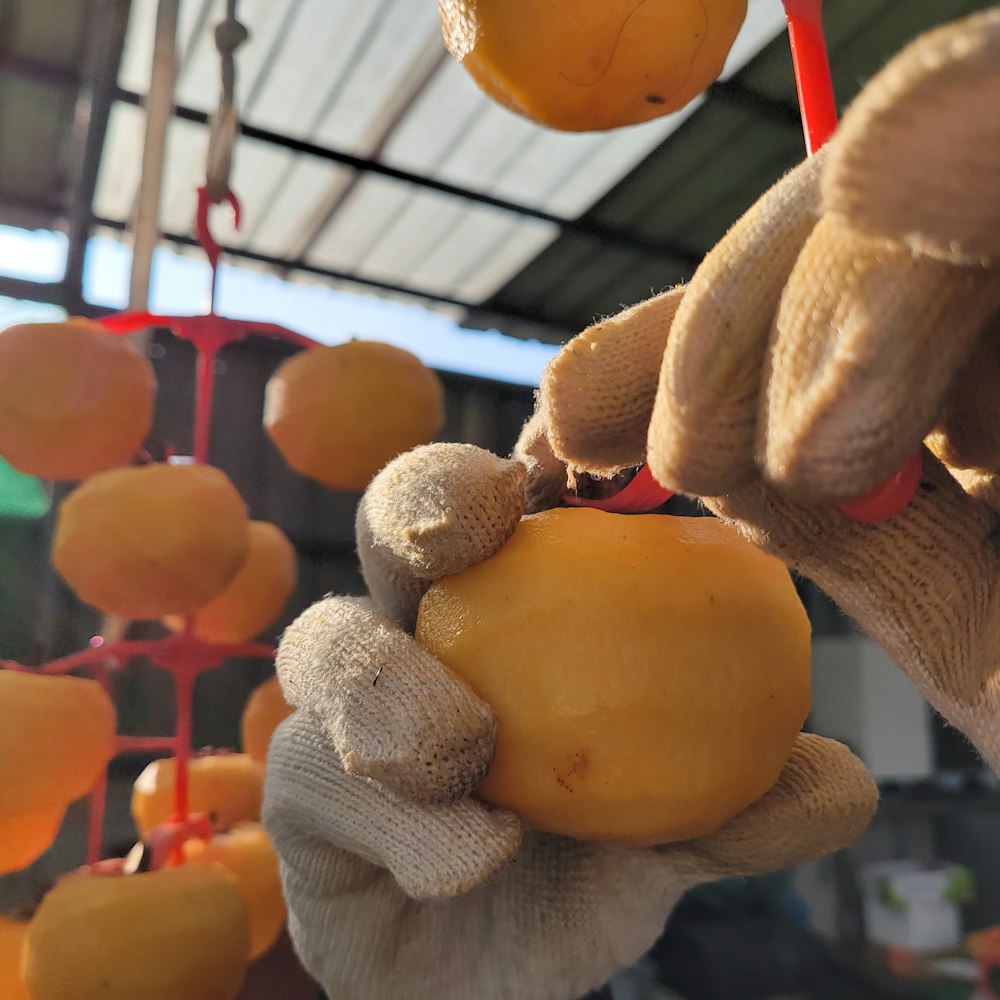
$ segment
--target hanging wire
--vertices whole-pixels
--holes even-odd
[[[218,108],[211,122],[206,175],[206,184],[211,202],[216,205],[226,200],[230,191],[230,180],[235,142],[239,126],[235,95],[236,85],[235,53],[249,38],[249,30],[237,19],[237,0],[227,0],[227,17],[215,27],[214,37],[221,64],[221,90]]]
[[[208,257],[212,272],[210,304],[210,312],[215,312],[217,290],[218,266],[221,249],[211,232],[209,224],[209,210],[211,205],[226,203],[232,208],[235,228],[240,226],[240,204],[230,186],[235,143],[239,130],[239,119],[236,107],[236,75],[235,52],[249,38],[249,32],[237,18],[237,0],[227,0],[226,18],[216,26],[214,35],[221,65],[221,88],[218,108],[209,123],[209,139],[205,183],[198,191],[196,226],[199,242]]]

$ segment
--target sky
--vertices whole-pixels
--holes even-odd
[[[509,337],[495,331],[464,330],[446,315],[414,305],[380,299],[372,294],[355,294],[317,284],[295,284],[259,270],[223,264],[220,270],[218,311],[224,316],[276,322],[325,344],[338,344],[354,338],[379,340],[407,349],[433,368],[526,385],[537,385],[543,368],[558,348],[552,345]],[[176,316],[206,312],[209,283],[208,264],[195,256],[181,255],[165,248],[156,252],[149,309]],[[64,272],[67,242],[63,233],[33,232],[0,226],[0,275],[39,281],[58,281]],[[113,311],[126,307],[131,253],[127,243],[99,235],[89,242],[84,275],[84,297],[94,305]],[[62,316],[58,308],[0,298],[0,328],[27,320]]]

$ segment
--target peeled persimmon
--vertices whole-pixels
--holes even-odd
[[[219,828],[227,829],[242,822],[259,820],[263,790],[263,767],[246,754],[226,753],[196,757],[189,762],[189,808],[191,813],[208,813]],[[151,762],[134,782],[131,800],[132,815],[141,836],[146,837],[152,829],[173,815],[176,774],[176,759],[165,758]]]
[[[53,565],[82,600],[108,614],[132,620],[192,612],[220,594],[241,568],[249,547],[247,506],[224,472],[209,465],[153,464],[112,470],[93,476],[71,493],[59,508],[52,553]]]
[[[0,875],[18,871],[29,866],[46,852],[53,844],[61,827],[68,803],[34,813],[10,815],[0,815]]]
[[[197,839],[187,840],[182,848],[185,861],[211,865],[220,864],[233,876],[243,894],[249,917],[251,942],[250,954],[251,960],[258,958],[272,947],[282,932],[287,916],[282,890],[277,854],[263,826],[258,823],[245,823],[225,832],[216,834],[208,841]]]
[[[68,676],[50,676],[23,671],[1,670],[0,675],[0,865],[0,874],[24,868],[48,849],[57,835],[66,807],[93,787],[115,750],[116,716],[113,704],[103,688],[96,681]]]
[[[241,737],[243,750],[254,760],[262,764],[266,762],[269,745],[275,729],[293,710],[284,697],[277,677],[273,676],[253,690],[245,705],[241,720]]]
[[[248,524],[249,544],[247,555],[239,571],[219,594],[194,612],[192,618],[192,633],[200,639],[215,643],[237,643],[252,639],[273,623],[283,611],[296,582],[296,556],[294,548],[280,528],[268,522],[252,521]],[[184,617],[171,616],[166,619],[168,627],[178,630],[184,627]]]
[[[492,707],[499,722],[494,760],[478,791],[485,800],[511,810],[537,829],[587,839],[642,845],[687,839],[711,833],[768,791],[778,778],[810,708],[810,625],[784,564],[744,541],[734,529],[715,519],[612,514],[590,509],[556,509],[523,518],[510,540],[490,559],[432,585],[420,604],[416,638]]]
[[[249,955],[249,921],[243,896],[234,879],[219,867],[184,865],[139,874],[105,875],[85,871],[65,877],[45,896],[27,929],[23,955],[24,979],[32,1000],[227,1000],[235,1000],[245,977]]]
[[[53,480],[75,480],[129,461],[140,448],[151,426],[156,386],[155,376],[149,362],[124,338],[113,335],[88,320],[74,319],[65,322],[16,325],[0,332],[0,455],[21,472]]]
[[[540,124],[569,131],[605,130],[646,121],[680,109],[716,81],[746,16],[748,0],[438,0],[446,47],[491,98]]]
[[[22,948],[27,930],[27,923],[0,917],[0,996],[7,1000],[30,1000],[21,972],[21,962]]]
[[[55,805],[64,806],[88,792],[113,755],[116,725],[116,715],[112,702],[100,684],[92,680],[68,676],[51,676],[24,671],[2,670],[0,678],[0,816],[39,812]]]
[[[345,344],[303,351],[284,362],[273,374],[266,387],[264,418],[265,429],[292,469],[336,489],[361,491],[381,468],[398,455],[432,439],[444,423],[443,390],[438,376],[411,353],[383,343],[355,340]]]

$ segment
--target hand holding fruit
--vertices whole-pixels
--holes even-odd
[[[1000,766],[1000,677],[997,662],[1000,509],[997,388],[1000,377],[1000,276],[996,264],[1000,226],[1000,156],[995,108],[1000,98],[1000,11],[994,9],[931,33],[910,46],[865,88],[823,153],[798,167],[761,198],[707,257],[689,284],[593,327],[568,345],[546,373],[542,395],[556,453],[576,469],[607,475],[645,460],[662,485],[701,496],[712,511],[817,583],[889,653],[944,716],[972,739],[994,769]],[[860,523],[840,513],[834,503],[867,492],[918,452],[926,443],[919,491],[905,510],[881,524]],[[617,421],[614,434],[604,433],[595,416],[611,412]]]
[[[307,611],[286,631],[277,665],[286,697],[297,710],[275,733],[269,760],[263,816],[280,855],[292,933],[302,959],[331,995],[432,997],[451,996],[569,998],[583,994],[641,955],[657,936],[673,903],[687,887],[721,876],[779,869],[847,844],[860,832],[874,808],[874,789],[860,764],[841,746],[815,737],[794,736],[806,707],[791,697],[784,746],[765,785],[728,804],[730,820],[697,839],[644,848],[622,845],[629,832],[598,830],[607,842],[586,841],[525,828],[514,814],[487,802],[483,779],[502,752],[515,771],[500,776],[508,791],[526,787],[502,741],[509,705],[495,712],[467,686],[470,676],[425,598],[460,605],[490,592],[473,583],[465,594],[450,588],[524,544],[522,519],[526,493],[534,506],[564,490],[566,469],[553,460],[537,422],[524,434],[519,461],[506,461],[468,445],[437,445],[417,449],[392,462],[370,486],[359,509],[358,541],[372,599],[328,598]],[[640,694],[619,683],[610,669],[605,675],[612,712],[597,711],[599,725],[618,711],[619,742],[602,732],[589,760],[565,759],[539,791],[543,806],[588,796],[575,819],[623,816],[636,843],[662,839],[641,827],[650,788],[610,788],[602,808],[602,750],[628,741],[630,720],[646,729]],[[547,626],[564,635],[579,624],[579,616],[562,622],[550,615],[542,621],[512,620],[509,632],[545,643]],[[515,566],[526,588],[538,596],[557,578],[565,586],[580,567],[558,558],[555,578],[531,581]],[[726,558],[765,559],[723,529]],[[580,704],[594,698],[596,668],[581,662]],[[537,725],[525,738],[540,754],[560,751]],[[526,715],[545,688],[522,673]],[[481,649],[511,641],[501,629],[479,634]],[[640,684],[671,666],[662,660],[635,674]],[[572,722],[556,713],[551,729],[555,738],[572,732]],[[656,766],[637,759],[638,781],[657,774]],[[579,578],[583,614],[595,591]],[[718,596],[726,615],[738,613],[723,587]],[[711,774],[715,747],[703,743],[706,773]],[[550,511],[542,519],[558,515],[588,517],[593,511]],[[419,613],[418,634],[448,665],[411,637]],[[551,677],[552,695],[563,689],[565,675]],[[691,803],[660,819],[669,827]],[[777,843],[772,831],[779,827],[796,834]],[[688,763],[698,767],[700,747],[688,748]],[[769,608],[790,608],[779,594]]]

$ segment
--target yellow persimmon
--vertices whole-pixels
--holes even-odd
[[[237,573],[217,596],[194,612],[192,618],[193,635],[206,641],[216,643],[237,643],[252,639],[273,623],[281,614],[295,585],[297,572],[295,549],[277,525],[261,521],[251,521],[248,526],[249,546],[245,560]],[[170,615],[165,621],[169,628],[179,630],[184,627],[184,617]]]
[[[110,334],[92,322],[75,318],[67,322],[24,324],[11,327],[0,333],[0,455],[22,472],[50,479],[75,480],[130,460],[140,448],[152,422],[156,383],[150,363],[124,338]]]
[[[345,344],[303,351],[284,362],[271,377],[266,388],[264,419],[265,429],[292,468],[335,489],[362,490],[384,465],[399,454],[431,440],[444,423],[443,391],[439,378],[414,355],[385,343],[355,340]]]
[[[24,671],[0,670],[0,861],[0,874],[26,867],[48,849],[57,834],[67,806],[92,788],[114,753],[116,720],[115,708],[103,688],[95,681],[69,676],[50,676]]]
[[[23,952],[24,979],[32,1000],[225,1000],[235,1000],[246,974],[249,955],[249,920],[242,894],[234,879],[221,869],[192,864],[139,874],[101,875],[84,872],[65,877],[46,895],[28,927]]]
[[[50,848],[56,839],[65,815],[68,803],[34,813],[10,815],[0,815],[0,875],[18,871],[29,866]]]
[[[747,0],[438,0],[445,41],[450,51],[489,96],[515,111],[547,126],[572,131],[603,130],[645,121],[682,108],[716,80],[746,16]]]
[[[258,958],[272,947],[284,928],[287,914],[282,891],[277,854],[263,826],[258,823],[245,823],[213,836],[209,841],[195,839],[187,841],[183,848],[184,859],[189,862],[210,865],[220,864],[233,876],[243,894],[249,917],[251,942],[250,952],[251,960]]]
[[[524,518],[511,538],[491,559],[433,585],[421,601],[416,638],[469,684],[494,710],[499,721],[495,757],[479,791],[485,800],[510,809],[535,828],[582,838],[641,845],[692,838],[712,832],[772,788],[810,708],[810,626],[786,567],[741,539],[731,527],[711,518],[615,515],[589,509],[557,509]]]
[[[271,738],[275,729],[293,710],[284,697],[277,677],[271,677],[260,685],[252,692],[245,705],[241,721],[242,748],[250,757],[261,764],[265,763]]]
[[[95,475],[73,491],[59,507],[51,562],[80,598],[105,613],[131,619],[152,618],[194,611],[218,595],[237,573],[247,555],[249,540],[246,505],[224,472],[208,465],[154,464],[113,470]]]
[[[116,716],[113,704],[101,685],[92,680],[69,676],[49,676],[32,672],[2,670],[0,678],[0,816],[40,812],[54,806],[64,806],[89,791],[114,752]]]
[[[191,759],[189,773],[189,808],[191,813],[208,813],[220,828],[227,829],[239,823],[259,820],[263,790],[263,767],[245,754],[215,754]],[[155,827],[173,815],[176,774],[176,759],[165,758],[151,762],[134,782],[131,803],[132,815],[140,835],[144,837]]]

